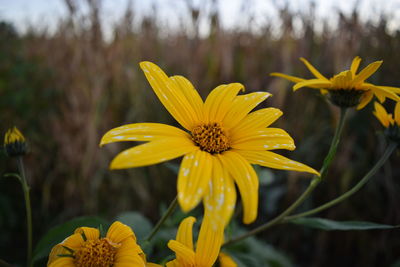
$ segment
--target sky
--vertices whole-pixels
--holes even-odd
[[[276,6],[281,7],[288,3],[292,11],[307,11],[303,9],[310,7],[310,2],[315,3],[317,18],[328,18],[334,22],[336,13],[331,11],[339,10],[345,13],[349,13],[356,6],[357,6],[363,20],[369,19],[373,21],[378,21],[379,16],[382,12],[388,14],[391,18],[389,25],[391,31],[400,29],[400,0],[285,0],[218,0],[218,11],[220,15],[222,25],[227,28],[232,28],[239,27],[247,22],[247,17],[242,15],[251,13],[254,17],[253,25],[256,27],[263,24],[267,20],[273,20],[276,15]],[[0,0],[0,18],[13,23],[19,31],[23,32],[27,29],[28,25],[33,25],[39,27],[46,25],[50,31],[55,28],[60,17],[66,16],[67,10],[63,0]],[[164,22],[172,27],[178,24],[176,18],[187,14],[186,1],[192,2],[196,6],[200,6],[205,3],[209,4],[201,7],[209,11],[211,8],[211,1],[199,0],[101,0],[102,6],[102,18],[105,25],[112,25],[122,14],[129,2],[132,4],[137,17],[145,16],[151,14],[152,10],[152,6],[157,6],[159,20]],[[75,0],[74,2],[78,3],[83,11],[87,10],[86,1],[82,0]],[[202,31],[207,31],[205,24]],[[243,8],[249,12],[242,13]]]

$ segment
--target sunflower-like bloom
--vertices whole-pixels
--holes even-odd
[[[145,266],[145,260],[143,251],[136,242],[136,238],[131,228],[117,221],[111,225],[105,237],[100,237],[100,232],[97,228],[83,227],[77,228],[74,233],[59,244],[55,245],[50,254],[47,266],[52,267],[85,267],[90,266],[107,267],[112,266],[116,267],[131,266]]]
[[[25,138],[22,133],[18,130],[18,128],[14,126],[14,127],[8,130],[5,135],[4,140],[4,146],[6,153],[9,157],[21,156],[26,154],[27,152],[27,146]]]
[[[293,87],[294,92],[295,91],[303,87],[308,87],[316,89],[320,89],[323,94],[328,93],[330,94],[331,100],[334,104],[343,107],[350,107],[357,106],[357,109],[361,109],[367,105],[372,99],[374,95],[378,98],[380,102],[385,102],[386,97],[394,100],[399,101],[400,88],[376,85],[366,82],[366,79],[370,77],[379,68],[383,61],[377,61],[370,64],[358,73],[357,71],[361,61],[361,58],[357,56],[353,60],[351,64],[350,70],[346,70],[339,73],[328,79],[323,75],[304,58],[300,58],[301,60],[315,77],[312,79],[306,79],[279,73],[272,73],[269,75],[281,77],[296,83]]]
[[[221,245],[223,241],[223,227],[217,226],[217,227],[206,217],[204,218],[200,228],[198,239],[196,244],[196,248],[194,248],[192,231],[193,225],[196,220],[194,217],[188,217],[180,223],[177,234],[176,240],[169,240],[168,247],[175,252],[176,258],[166,264],[166,267],[211,267],[215,262],[219,254]]]
[[[244,88],[240,83],[233,83],[219,86],[212,91],[204,102],[189,81],[181,76],[168,77],[157,65],[144,61],[140,65],[154,91],[161,102],[170,113],[187,131],[160,123],[138,123],[125,125],[111,130],[104,135],[100,145],[121,141],[146,141],[148,142],[126,150],[116,156],[111,163],[110,169],[119,169],[151,165],[184,156],[179,171],[177,184],[178,200],[183,211],[188,212],[203,200],[206,213],[223,223],[228,223],[235,206],[236,196],[235,182],[239,189],[244,206],[244,223],[251,223],[256,219],[258,206],[258,177],[251,164],[256,164],[271,168],[300,171],[318,174],[315,170],[305,165],[269,151],[276,149],[284,149],[293,150],[295,147],[293,139],[282,129],[266,128],[283,114],[280,110],[273,108],[265,108],[249,113],[256,106],[271,95],[265,92],[258,92],[237,96],[238,92]]]

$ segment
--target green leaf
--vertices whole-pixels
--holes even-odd
[[[124,212],[117,216],[116,220],[117,220],[129,226],[134,232],[136,236],[139,240],[143,239],[149,234],[153,227],[151,222],[145,217],[139,213],[137,212]]]
[[[48,256],[53,246],[61,242],[66,238],[71,235],[72,235],[75,229],[83,226],[97,228],[101,225],[109,225],[106,221],[98,217],[80,217],[71,220],[59,225],[54,227],[47,232],[40,240],[37,245],[33,253],[33,261],[35,262],[39,260]]]
[[[350,230],[363,230],[384,229],[391,229],[400,227],[400,225],[393,226],[391,225],[379,224],[371,222],[359,221],[337,221],[320,218],[314,217],[308,218],[299,218],[291,220],[290,222],[296,224],[306,226],[312,228],[324,230],[328,231],[335,230],[347,231]]]

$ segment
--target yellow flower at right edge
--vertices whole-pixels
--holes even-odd
[[[373,113],[381,123],[386,129],[385,131],[385,135],[391,140],[396,142],[400,144],[400,102],[397,102],[394,110],[394,114],[391,114],[387,112],[383,106],[376,102],[374,104],[375,109]]]
[[[374,106],[375,109],[373,113],[385,128],[393,127],[397,125],[398,128],[400,125],[400,102],[397,102],[395,107],[394,114],[389,114],[382,105],[375,101]]]
[[[328,79],[323,75],[304,58],[300,58],[301,60],[315,77],[312,79],[307,79],[274,72],[269,75],[280,77],[296,83],[293,87],[294,92],[295,91],[303,87],[307,87],[320,90],[324,94],[329,93],[331,101],[336,105],[342,107],[350,107],[357,106],[357,109],[361,109],[367,105],[372,100],[373,96],[376,96],[380,102],[385,102],[386,97],[394,100],[399,101],[400,88],[376,85],[366,82],[366,79],[376,72],[382,63],[384,61],[377,61],[370,64],[358,73],[357,71],[361,61],[361,58],[357,56],[352,61],[350,69],[341,72]]]

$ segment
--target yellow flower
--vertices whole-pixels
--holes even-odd
[[[111,170],[151,165],[184,156],[179,171],[177,184],[178,200],[183,211],[188,212],[203,200],[206,213],[222,223],[227,223],[232,215],[236,201],[236,191],[234,183],[238,186],[244,206],[244,223],[251,223],[256,219],[258,206],[258,177],[251,164],[255,164],[277,169],[303,171],[318,174],[315,170],[305,165],[269,151],[276,149],[284,149],[293,150],[295,147],[293,139],[282,129],[266,128],[283,114],[280,110],[273,108],[265,108],[249,113],[256,106],[271,95],[265,92],[258,92],[237,96],[238,92],[244,88],[240,83],[233,83],[219,86],[212,91],[204,103],[190,81],[181,76],[168,77],[156,64],[143,61],[140,65],[154,91],[164,106],[171,114],[187,131],[160,123],[138,123],[125,125],[111,130],[104,135],[100,145],[121,141],[149,141],[124,151],[114,158],[110,166]]]
[[[4,142],[4,147],[7,154],[9,157],[25,155],[27,152],[27,147],[25,139],[21,132],[19,131],[17,127],[14,126],[14,127],[8,130],[5,135]]]
[[[195,249],[193,243],[193,236],[192,231],[193,225],[196,220],[194,217],[188,217],[183,220],[179,226],[176,238],[176,240],[170,240],[168,244],[169,248],[174,251],[176,255],[176,259],[171,261],[166,264],[167,267],[211,267],[217,259],[223,239],[223,234],[224,228],[220,226],[217,226],[210,221],[208,217],[204,217],[200,230]]]
[[[330,96],[333,103],[339,106],[346,107],[357,106],[357,109],[361,109],[367,105],[372,99],[374,95],[378,98],[380,102],[384,102],[386,97],[394,100],[399,101],[400,88],[376,85],[366,82],[366,79],[370,77],[379,68],[383,61],[377,61],[370,64],[357,74],[358,68],[362,59],[358,56],[353,59],[350,69],[341,72],[328,79],[315,68],[304,58],[300,58],[301,60],[315,77],[314,79],[306,79],[279,73],[271,73],[271,75],[281,77],[296,83],[293,87],[294,92],[295,91],[303,87],[308,87],[316,89],[320,89],[322,93],[330,92]]]
[[[395,107],[394,114],[388,114],[384,107],[377,102],[374,103],[375,110],[373,113],[385,128],[389,128],[388,127],[397,125],[397,127],[400,127],[400,102],[397,102]]]
[[[52,248],[47,265],[51,267],[83,267],[90,266],[107,267],[112,266],[116,267],[131,266],[146,266],[143,252],[136,242],[136,238],[131,228],[117,221],[111,225],[105,237],[101,237],[99,229],[87,227],[82,227],[75,230],[74,234]]]

